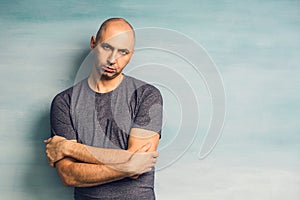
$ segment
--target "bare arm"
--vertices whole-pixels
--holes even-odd
[[[147,152],[152,146],[150,142],[139,146],[138,148],[133,151],[129,151],[117,149],[108,149],[89,146],[78,143],[64,138],[59,136],[55,136],[45,141],[46,145],[46,152],[48,157],[49,163],[52,167],[58,161],[66,157],[70,157],[76,160],[80,161],[84,163],[97,164],[107,165],[109,167],[119,171],[123,171],[129,173],[142,174],[146,170],[154,165],[158,156],[158,152]]]
[[[68,157],[64,158],[57,162],[56,167],[59,174],[64,184],[67,186],[84,187],[100,185],[106,183],[111,182],[136,175],[138,175],[150,171],[152,166],[156,163],[156,159],[150,159],[144,163],[143,168],[137,165],[142,164],[139,159],[135,159],[134,156],[126,163],[126,167],[120,171],[112,168],[106,165],[99,164],[83,163]],[[150,146],[145,145],[140,151],[146,151]],[[136,166],[136,160],[140,161]]]
[[[48,157],[50,166],[54,166],[54,163],[60,160],[65,157],[71,157],[75,159],[86,163],[97,164],[110,164],[123,163],[129,161],[132,155],[133,154],[125,150],[115,149],[111,149],[99,148],[86,145],[78,143],[73,140],[67,140],[66,138],[59,136],[55,136],[44,141],[47,145],[46,146],[46,153]]]
[[[128,150],[129,152],[133,152],[137,151],[137,149],[146,144],[150,142],[151,143],[151,147],[147,150],[147,152],[151,152],[156,151],[158,146],[159,140],[160,137],[158,133],[152,131],[136,128],[132,128],[130,134],[128,145]],[[138,178],[139,176],[140,175],[136,175],[132,177],[134,178]]]
[[[57,162],[56,167],[59,174],[65,186],[82,187],[87,187],[99,185],[115,181],[120,180],[126,177],[131,176],[131,174],[125,172],[115,170],[105,165],[94,164],[84,163],[79,162],[71,158],[65,158]]]
[[[158,133],[151,132],[141,129],[132,129],[129,141],[128,151],[107,149],[92,147],[70,141],[69,146],[64,150],[68,156],[75,154],[74,157],[82,158],[87,161],[91,161],[91,163],[83,163],[72,158],[66,157],[57,162],[56,167],[59,174],[63,182],[67,186],[83,187],[94,186],[118,180],[128,177],[133,177],[137,178],[140,174],[150,171],[156,162],[157,152],[155,152],[158,143],[159,137]],[[117,159],[104,158],[103,155],[110,156],[114,155],[118,158],[117,152],[121,152],[125,155],[131,155],[129,161],[122,163],[117,163],[121,161]],[[100,162],[98,158],[102,159],[101,161],[107,162],[108,161],[112,163],[105,165]],[[71,147],[77,150],[66,152]],[[154,154],[144,153],[147,151],[151,152]],[[124,156],[123,159],[126,160],[128,156]],[[57,141],[63,138],[55,138]],[[47,146],[52,143],[48,141]],[[149,141],[153,145],[148,145]],[[128,152],[137,152],[133,154]],[[77,156],[75,152],[79,153]],[[60,142],[56,141],[54,142],[58,143]]]
[[[146,145],[147,143],[151,143],[151,147],[149,148],[147,152],[153,152],[157,151],[157,149],[160,137],[158,133],[148,130],[137,128],[132,128],[130,134],[128,145],[128,150],[129,152],[133,152],[137,151],[140,147]]]

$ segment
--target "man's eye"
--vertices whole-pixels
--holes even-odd
[[[120,50],[119,53],[120,51],[121,55],[125,55],[129,54],[129,51],[127,50]]]
[[[111,49],[109,45],[105,44],[101,44],[101,47],[105,50],[110,50]]]

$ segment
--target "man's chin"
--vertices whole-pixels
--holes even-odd
[[[106,80],[111,80],[117,77],[120,73],[110,73],[104,72],[101,74],[101,78],[102,78]]]

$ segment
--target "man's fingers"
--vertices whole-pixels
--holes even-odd
[[[152,169],[152,167],[148,168],[147,168],[144,173],[150,172]]]
[[[138,151],[139,152],[146,152],[151,148],[152,144],[153,143],[148,142],[148,143],[142,146]]]
[[[48,156],[48,164],[52,167],[54,167],[54,163]]]
[[[58,135],[54,135],[53,138],[58,139],[67,139],[63,137]]]
[[[45,143],[50,143],[50,142],[54,143],[64,140],[65,140],[67,139],[61,136],[56,135],[52,137],[47,139],[48,140],[44,140]]]
[[[52,167],[54,167],[54,162],[49,162],[49,165]]]
[[[154,151],[153,153],[153,157],[156,158],[160,155],[159,154],[158,151]]]
[[[154,164],[156,164],[157,160],[157,158],[154,158],[153,161]]]
[[[133,179],[135,179],[139,178],[139,175],[135,175],[130,177]]]
[[[44,139],[44,143],[48,144],[52,139],[53,138],[49,138],[45,140]]]

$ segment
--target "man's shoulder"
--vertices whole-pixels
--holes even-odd
[[[86,79],[83,80],[66,89],[60,92],[53,98],[52,103],[56,102],[60,102],[63,101],[68,103],[69,104],[71,100],[72,96],[74,90],[76,90],[76,88],[83,87],[81,86],[85,83]]]
[[[126,83],[127,91],[129,90],[132,95],[131,94],[130,102],[134,102],[138,104],[139,105],[141,104],[145,105],[149,105],[156,104],[163,105],[163,99],[160,90],[152,84],[138,79],[133,77],[127,76],[126,79],[127,79]]]
[[[152,84],[142,80],[136,78],[131,76],[126,75],[126,81],[127,87],[128,87],[137,91],[143,93],[156,93],[160,95],[160,93],[159,89]]]

